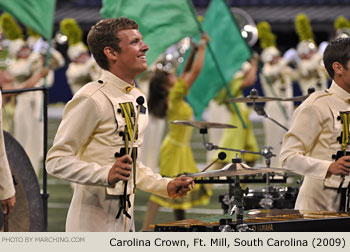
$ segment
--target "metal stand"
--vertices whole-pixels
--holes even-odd
[[[203,136],[202,138],[203,140],[203,144],[206,150],[210,151],[213,150],[225,150],[229,151],[238,152],[242,155],[245,153],[260,155],[264,157],[267,166],[270,167],[272,157],[277,156],[270,151],[273,149],[272,147],[268,146],[264,148],[263,148],[261,152],[257,152],[237,149],[227,148],[220,147],[211,143],[207,142],[205,135],[206,133],[207,135],[207,129],[200,129],[200,134],[204,135]]]
[[[236,214],[236,230],[237,232],[241,232],[252,231],[248,226],[248,225],[244,223],[244,201],[243,194],[248,192],[248,187],[246,190],[242,190],[241,186],[240,185],[240,180],[239,176],[235,176],[235,179],[233,191],[233,196],[232,207],[230,211],[230,215]],[[239,163],[239,159],[236,159],[232,161],[234,162]],[[232,189],[231,186],[230,189]]]
[[[262,106],[257,106],[255,103],[253,107],[257,114],[266,118],[270,120],[285,130],[288,131],[288,128],[287,128],[274,119],[269,116],[266,112]]]
[[[48,124],[48,88],[44,86],[41,87],[27,88],[22,89],[8,90],[6,90],[2,91],[2,94],[11,94],[28,92],[37,91],[42,91],[44,95],[43,108],[43,128],[44,126],[43,133],[43,186],[42,193],[41,193],[44,211],[44,228],[46,232],[48,229],[48,199],[49,195],[47,192],[47,175],[46,166],[45,162],[47,153],[47,146],[48,128],[47,130]]]
[[[223,148],[215,145],[206,141],[205,133],[206,135],[207,133],[207,129],[200,129],[200,134],[204,135],[203,136],[203,144],[208,151],[213,150],[226,150],[230,151],[239,152],[243,155],[245,153],[247,153],[261,155],[265,158],[266,165],[269,169],[270,168],[271,162],[271,158],[275,156],[277,155],[273,154],[271,150],[274,149],[270,146],[266,146],[268,147],[263,148],[261,152],[257,152],[242,150],[227,148]],[[265,198],[261,200],[260,205],[262,207],[266,209],[272,208],[273,204],[272,195],[268,192],[270,192],[270,173],[266,173],[266,191]],[[231,195],[233,194],[229,193],[229,196],[224,198],[223,201],[225,204],[230,205],[232,201]],[[239,163],[240,161],[233,160],[232,163]],[[235,181],[239,180],[239,176],[236,176],[236,177]],[[236,184],[235,187],[236,189]],[[238,193],[236,196],[237,197]]]

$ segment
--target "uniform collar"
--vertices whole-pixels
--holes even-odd
[[[113,85],[115,87],[121,90],[125,93],[130,93],[128,92],[132,91],[130,90],[136,86],[133,84],[128,83],[118,77],[109,71],[105,70],[102,70],[101,76],[99,80],[103,80],[101,81],[105,84],[109,83]]]
[[[332,81],[332,83],[329,89],[332,93],[332,91],[339,97],[346,102],[350,103],[350,93],[349,93],[342,88],[334,81]]]

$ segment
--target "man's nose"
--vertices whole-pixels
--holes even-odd
[[[149,48],[147,44],[142,41],[143,44],[141,50],[145,52],[149,50]]]

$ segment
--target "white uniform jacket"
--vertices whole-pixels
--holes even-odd
[[[15,195],[15,191],[13,183],[13,181],[10,169],[7,157],[4,143],[4,139],[2,123],[2,116],[0,116],[0,200],[4,200],[9,198]],[[1,110],[2,98],[1,91],[0,92],[0,112]]]
[[[300,189],[295,208],[300,210],[335,211],[339,210],[340,195],[337,190],[341,183],[342,177],[338,175],[332,175],[326,179],[327,172],[331,163],[335,161],[332,156],[342,149],[338,139],[343,129],[343,125],[339,119],[340,111],[350,111],[350,95],[333,81],[331,87],[323,91],[318,91],[312,94],[298,107],[293,116],[290,129],[285,136],[283,142],[280,156],[283,166],[292,171],[305,176],[303,183]],[[349,176],[345,176],[345,180],[342,186],[347,188],[349,181]],[[349,145],[346,150],[350,150]]]
[[[72,202],[68,214],[66,226],[67,231],[128,231],[133,230],[133,220],[126,225],[123,221],[125,216],[116,219],[116,215],[119,208],[119,195],[123,195],[124,183],[120,181],[112,188],[108,183],[108,173],[115,161],[115,153],[124,147],[124,141],[120,135],[124,130],[126,123],[121,112],[119,103],[132,102],[136,112],[136,99],[143,94],[136,88],[120,79],[110,72],[103,70],[99,80],[87,84],[79,90],[65,108],[62,121],[58,129],[53,146],[48,153],[46,162],[48,173],[60,178],[80,184],[75,187]],[[168,198],[167,185],[170,180],[154,173],[151,168],[145,166],[137,160],[136,181],[137,187],[142,190],[154,193]],[[148,123],[147,104],[143,105],[147,108],[140,113],[138,121],[138,138],[135,142],[134,147],[138,147],[142,144],[143,132]],[[128,192],[133,202],[133,177],[131,176],[128,183]],[[132,215],[133,209],[129,209],[129,214]]]

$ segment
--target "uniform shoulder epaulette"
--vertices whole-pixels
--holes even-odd
[[[103,83],[102,85],[96,80],[97,81],[93,81],[86,84],[76,93],[78,93],[86,95],[91,96],[102,87],[103,87]]]
[[[327,97],[334,94],[332,93],[334,92],[332,92],[328,89],[325,90],[317,91],[311,94],[309,98],[310,100],[310,102],[314,102],[318,100],[324,98],[322,97]]]

